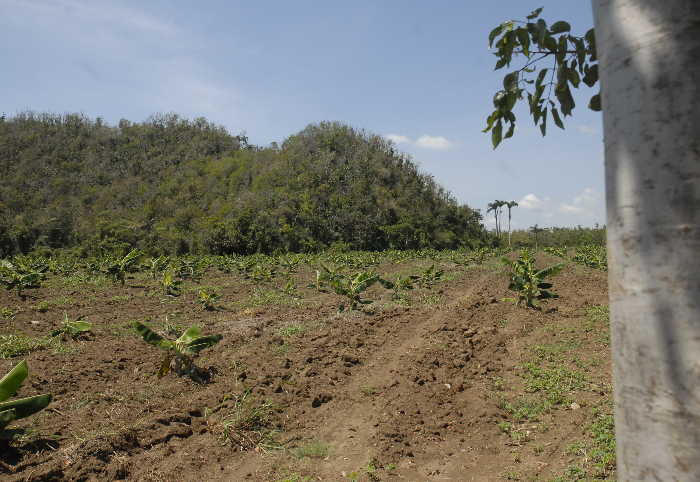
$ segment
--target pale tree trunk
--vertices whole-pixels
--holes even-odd
[[[610,304],[614,371],[618,474],[619,480],[700,481],[700,0],[593,0],[600,63],[605,145]]]
[[[508,207],[508,246],[510,250],[511,248],[511,209],[512,208]]]

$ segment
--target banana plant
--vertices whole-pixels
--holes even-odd
[[[169,262],[169,257],[167,256],[151,257],[146,263],[147,270],[150,272],[153,280],[156,280],[158,274],[166,269]]]
[[[8,373],[0,380],[0,432],[10,423],[15,420],[27,417],[45,408],[51,401],[52,397],[50,394],[40,395],[8,401],[10,397],[16,393],[24,380],[28,375],[28,369],[25,361],[21,361]]]
[[[179,375],[188,375],[192,380],[202,383],[207,379],[206,373],[195,365],[193,359],[199,352],[216,344],[224,337],[220,334],[210,335],[201,335],[201,329],[197,326],[189,327],[177,340],[169,340],[158,334],[144,324],[137,321],[132,324],[136,332],[148,343],[167,352],[157,373],[159,378],[167,374],[171,369]]]
[[[126,274],[136,266],[138,258],[143,254],[137,249],[133,249],[123,257],[109,261],[104,269],[105,274],[115,281],[119,281],[122,286],[125,284]]]
[[[64,311],[64,320],[61,327],[51,332],[52,337],[60,336],[64,335],[73,339],[75,339],[86,333],[91,331],[92,323],[85,321],[83,321],[80,316],[77,320],[70,320]]]
[[[180,296],[181,292],[181,287],[182,281],[175,278],[175,273],[171,270],[167,270],[169,271],[164,272],[163,277],[161,283],[166,295],[175,297]]]
[[[20,297],[24,298],[23,290],[30,288],[36,288],[40,287],[41,282],[44,278],[44,273],[29,266],[16,263],[12,263],[6,260],[0,260],[0,284],[4,285],[7,290],[15,289]]]
[[[528,250],[523,250],[517,259],[513,260],[503,257],[502,262],[511,269],[510,278],[509,290],[517,292],[517,298],[505,298],[504,301],[510,301],[514,302],[518,305],[524,303],[526,307],[538,308],[541,301],[545,301],[552,298],[557,298],[558,296],[550,290],[553,284],[544,280],[559,273],[564,268],[565,264],[561,263],[539,270],[535,268],[535,259]]]
[[[433,263],[429,268],[425,269],[422,273],[415,278],[415,282],[421,287],[430,289],[433,285],[441,280],[445,270],[437,269]]]
[[[202,305],[203,309],[208,311],[212,311],[216,309],[216,304],[222,296],[213,290],[199,289],[197,301]]]
[[[362,299],[362,293],[375,284],[380,283],[390,289],[394,284],[383,279],[376,273],[369,271],[363,271],[351,277],[347,277],[336,273],[326,279],[321,274],[320,279],[317,271],[317,281],[316,285],[320,292],[329,292],[328,287],[337,294],[346,297],[349,302],[349,308],[352,310],[358,310],[360,305],[372,304],[373,300],[366,299]],[[346,307],[344,303],[341,303],[338,308],[338,312],[344,312]]]

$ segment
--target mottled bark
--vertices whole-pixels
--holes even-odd
[[[610,303],[614,370],[616,435],[618,447],[618,476],[620,480],[640,480],[681,481],[700,480],[700,0],[593,0],[604,117]]]

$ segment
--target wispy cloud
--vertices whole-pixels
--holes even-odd
[[[558,208],[558,212],[566,214],[579,214],[594,215],[601,202],[601,195],[595,190],[587,186],[580,194],[576,195],[570,203],[561,203]]]
[[[384,136],[384,137],[389,140],[398,145],[401,144],[409,144],[411,143],[411,139],[405,136],[396,134],[388,134]]]
[[[448,150],[455,144],[443,136],[437,136],[423,135],[414,140],[406,136],[398,134],[387,134],[383,136],[398,145],[403,144],[425,149],[438,150]]]
[[[526,194],[522,199],[518,201],[518,205],[524,209],[531,210],[540,210],[544,209],[546,202],[548,198],[541,199],[535,193]]]
[[[583,124],[579,125],[577,125],[576,128],[580,133],[588,135],[595,135],[599,133],[598,129],[594,126]]]
[[[429,149],[442,150],[446,150],[452,147],[452,143],[446,138],[442,136],[435,136],[423,135],[416,140],[415,144],[420,147]]]

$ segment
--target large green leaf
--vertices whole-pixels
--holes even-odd
[[[213,346],[219,342],[223,337],[223,335],[217,334],[215,335],[211,335],[201,336],[195,339],[190,342],[185,346],[185,350],[187,353],[194,354],[198,353],[204,349]]]
[[[195,325],[193,325],[186,330],[175,342],[178,345],[187,345],[197,338],[201,336],[201,328]]]
[[[20,362],[0,380],[0,403],[8,399],[17,392],[21,384],[28,375],[28,370],[26,362],[24,360]]]
[[[45,408],[51,402],[52,397],[49,393],[44,395],[39,395],[0,403],[0,412],[7,410],[14,410],[17,419],[29,416]]]
[[[132,324],[137,333],[139,333],[146,342],[152,345],[160,348],[165,350],[169,350],[174,348],[174,343],[171,341],[164,338],[153,331],[149,327],[137,321]]]

